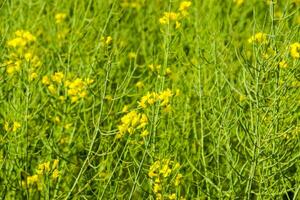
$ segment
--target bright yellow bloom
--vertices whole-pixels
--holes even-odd
[[[126,113],[127,111],[128,113],[129,106],[127,105],[125,105],[122,110],[122,112]]]
[[[181,183],[181,178],[182,180],[183,175],[179,173],[179,175],[178,173],[175,179],[174,185],[177,186]]]
[[[67,15],[66,13],[57,13],[55,16],[55,23],[57,24],[61,23],[66,19]]]
[[[159,193],[157,192],[161,191],[161,185],[157,183],[155,183],[153,187],[153,192],[155,193]]]
[[[163,175],[164,179],[165,178],[170,175],[171,171],[173,171],[169,168],[169,164],[167,161],[162,167],[160,171],[158,172]]]
[[[53,95],[55,95],[57,91],[54,85],[52,84],[51,83],[48,87],[49,92]]]
[[[154,72],[155,71],[159,72],[159,71],[161,67],[161,65],[156,64],[158,65],[153,64],[149,64],[148,67],[150,70]]]
[[[106,45],[110,45],[111,44],[113,39],[112,38],[111,36],[107,36],[105,39],[105,37],[101,37],[101,42]]]
[[[6,61],[5,64],[7,65],[6,70],[7,74],[11,75],[15,73],[15,72],[19,72],[21,68],[21,61],[19,60],[15,61]]]
[[[284,69],[288,67],[288,65],[286,61],[284,60],[283,60],[279,62],[279,67]]]
[[[42,174],[50,172],[50,161],[46,161],[48,162],[42,163],[38,165],[37,174],[42,175]]]
[[[52,174],[51,178],[55,180],[59,177],[59,170],[58,169],[54,169],[53,173]]]
[[[238,6],[242,5],[244,2],[244,0],[233,0],[234,3]]]
[[[138,89],[140,89],[144,87],[144,83],[142,81],[138,81],[135,85]]]
[[[175,200],[176,198],[176,194],[174,193],[172,194],[171,194],[168,196],[169,200]]]
[[[39,179],[38,175],[34,175],[32,176],[28,176],[27,179],[27,183],[28,185],[32,185],[38,183]]]
[[[145,130],[141,133],[141,137],[147,137],[145,136],[149,135],[149,131],[147,130]]]
[[[51,76],[52,81],[56,82],[57,83],[61,83],[64,77],[64,74],[61,72],[55,72],[54,75]]]
[[[4,125],[4,129],[5,131],[9,131],[10,130],[9,123],[10,122],[5,121]]]
[[[58,168],[59,160],[57,159],[56,158],[53,162],[52,169],[57,169]]]
[[[296,59],[300,58],[300,43],[298,42],[291,44],[290,47],[290,54],[292,58]]]
[[[172,21],[177,21],[179,18],[179,13],[171,12],[164,12],[163,18],[162,16],[159,20],[160,25],[161,24],[169,24],[171,20]]]
[[[30,79],[31,81],[37,78],[38,76],[39,75],[35,72],[32,72],[29,77],[29,81]]]
[[[50,85],[50,80],[48,76],[43,76],[42,81],[43,84],[46,85]]]
[[[17,131],[17,128],[18,130],[21,126],[21,124],[20,123],[15,121],[14,123],[13,121],[13,126],[12,130],[13,132]]]
[[[255,43],[264,44],[268,43],[267,35],[266,33],[258,32],[260,33],[256,33],[253,37],[252,35],[248,40],[249,43]]]
[[[186,10],[191,6],[192,2],[190,1],[184,1],[182,2],[181,2],[179,7],[179,11],[185,11]]]
[[[157,170],[160,168],[160,161],[158,160],[159,161],[155,161],[150,167],[148,175],[151,179],[152,178],[158,176]]]
[[[36,41],[36,37],[31,34],[30,32],[22,30],[19,30],[15,32],[16,37],[8,41],[7,44],[10,47],[18,47],[22,48],[26,46],[30,43]]]
[[[121,118],[121,123],[122,124],[118,125],[118,133],[116,136],[117,139],[121,138],[124,135],[128,132],[130,135],[134,133],[135,131],[135,130],[144,128],[148,123],[148,119],[146,115],[145,114],[141,114],[135,111],[131,111],[125,115]],[[142,132],[145,134],[146,134],[146,132]]]

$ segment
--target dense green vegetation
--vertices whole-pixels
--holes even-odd
[[[267,0],[112,0],[0,0],[0,199],[205,199],[300,199],[300,146],[299,142],[300,92],[300,39],[299,35],[300,19],[300,0],[273,1]]]

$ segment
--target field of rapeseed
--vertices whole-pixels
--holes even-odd
[[[199,199],[300,199],[300,83],[300,0],[60,0],[0,0],[0,199],[133,199],[180,200]]]

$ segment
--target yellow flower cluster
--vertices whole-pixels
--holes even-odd
[[[87,91],[87,87],[95,81],[91,79],[88,79],[84,80],[81,78],[76,78],[73,80],[67,80],[64,85],[67,89],[67,94],[70,98],[72,103],[74,103],[78,101],[79,99],[83,99],[87,96],[88,92]]]
[[[244,0],[233,0],[233,1],[237,6],[241,6],[244,2]]]
[[[107,36],[107,37],[102,36],[100,41],[101,43],[102,44],[107,46],[111,44],[113,39],[112,38],[111,36]]]
[[[293,59],[299,59],[300,57],[300,43],[298,42],[291,44],[290,47],[290,54]]]
[[[148,119],[146,115],[144,114],[139,113],[136,111],[131,111],[125,115],[121,118],[121,123],[118,127],[118,133],[116,136],[117,139],[119,139],[123,137],[126,133],[129,133],[131,135],[134,133],[138,130],[141,134],[142,137],[144,137],[148,135],[150,133],[144,128],[146,127],[148,123]]]
[[[10,53],[9,60],[5,61],[6,70],[7,74],[11,75],[21,70],[21,66],[23,62],[25,62],[29,64],[31,68],[29,70],[29,79],[32,80],[36,78],[37,77],[37,73],[35,72],[36,68],[41,67],[42,63],[37,55],[35,55],[32,49],[32,44],[36,41],[36,37],[31,34],[30,32],[22,30],[19,30],[15,32],[15,37],[7,42],[7,46],[12,48]]]
[[[4,130],[8,132],[16,132],[20,127],[21,129],[21,124],[19,122],[15,121],[12,123],[10,123],[6,121],[4,124]]]
[[[39,164],[35,174],[31,176],[27,176],[27,178],[26,179],[22,181],[22,186],[25,187],[31,187],[36,185],[39,191],[41,191],[43,188],[43,177],[51,175],[51,179],[55,181],[59,176],[59,172],[58,167],[59,161],[60,160],[57,159],[53,160],[52,167],[50,167],[50,161],[49,161],[42,163]]]
[[[177,187],[178,187],[182,181],[183,176],[181,173],[177,173],[181,165],[177,162],[172,161],[168,159],[161,159],[163,160],[158,160],[153,163],[150,167],[148,174],[148,175],[152,180],[152,189],[156,197],[156,199],[163,199],[163,195],[161,194],[165,194],[169,192],[167,191],[162,192],[163,188],[163,183],[170,183],[170,179],[176,188]],[[174,193],[167,195],[169,199],[176,199],[176,195],[177,194]],[[183,199],[182,196],[181,199]]]
[[[161,65],[159,64],[149,64],[148,67],[152,72],[159,72],[161,68]]]
[[[88,78],[85,81],[81,78],[76,78],[72,80],[66,80],[63,85],[66,90],[66,94],[70,99],[72,103],[76,103],[78,100],[83,99],[87,96],[88,92],[87,91],[87,87],[94,82],[93,80]],[[64,80],[65,75],[61,72],[55,72],[50,78],[47,75],[42,78],[42,83],[47,86],[49,92],[53,95],[58,95],[60,92],[59,88],[62,87],[62,84]],[[60,94],[59,99],[63,101],[65,100],[65,96],[61,95]]]
[[[248,44],[249,43],[265,44],[269,42],[268,41],[267,34],[262,32],[259,32],[249,38],[248,40]]]
[[[36,37],[32,35],[29,31],[19,30],[18,29],[15,33],[15,38],[12,39],[7,42],[7,45],[10,47],[19,48],[23,48],[30,44],[31,43],[35,41],[36,41]]]
[[[125,8],[129,8],[138,9],[142,7],[140,6],[142,6],[140,2],[136,1],[132,1],[124,0],[123,1],[121,4],[122,7]]]
[[[171,110],[170,100],[173,95],[172,91],[169,89],[165,89],[167,90],[158,93],[154,92],[149,92],[144,96],[141,99],[138,103],[139,106],[145,109],[146,108],[158,102],[160,106],[164,107],[164,109],[166,112]]]
[[[279,65],[280,68],[284,69],[288,67],[288,65],[286,61],[285,60],[281,60],[283,61],[280,61],[278,65]]]
[[[184,1],[182,2],[181,2],[179,7],[178,12],[164,12],[163,16],[159,19],[159,23],[163,25],[168,24],[172,23],[170,22],[175,22],[175,27],[176,29],[180,28],[181,25],[180,20],[182,19],[188,15],[188,10],[192,3],[191,1]]]
[[[55,16],[55,23],[58,24],[62,23],[65,19],[66,19],[67,15],[66,13],[57,13]]]

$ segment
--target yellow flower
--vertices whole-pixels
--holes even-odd
[[[244,2],[244,0],[233,0],[234,3],[238,6],[242,5]]]
[[[145,130],[141,133],[142,138],[143,137],[147,137],[145,136],[149,135],[149,131]]]
[[[181,2],[179,7],[179,11],[185,11],[186,10],[191,6],[192,2],[190,1],[184,1],[182,2]]]
[[[163,91],[159,94],[159,98],[162,102],[161,101],[161,106],[165,106],[169,103],[170,99],[170,97],[174,96],[173,95],[170,89],[166,89],[168,90]]]
[[[163,18],[162,16],[159,20],[160,25],[161,24],[169,24],[171,20],[172,21],[177,21],[179,17],[179,13],[173,12],[164,12]]]
[[[150,70],[154,72],[155,71],[159,72],[159,71],[161,67],[161,65],[149,64],[148,67]]]
[[[43,76],[42,81],[43,84],[46,85],[50,85],[50,80],[48,76]]]
[[[21,124],[20,123],[15,121],[14,123],[13,121],[13,126],[12,130],[13,132],[17,131],[17,128],[18,130],[21,126]]]
[[[153,187],[153,192],[155,193],[159,193],[157,192],[161,191],[161,185],[157,183],[155,183]]]
[[[51,83],[48,87],[49,92],[53,95],[55,95],[57,91],[54,85],[52,84]]]
[[[28,176],[27,179],[27,184],[30,185],[36,184],[39,180],[39,179],[38,175],[34,175],[32,176]]]
[[[52,174],[51,178],[55,180],[59,177],[59,170],[58,169],[54,169],[53,173]]]
[[[155,161],[150,167],[148,175],[151,179],[152,178],[158,176],[158,173],[156,171],[159,169],[160,165],[160,161]]]
[[[176,194],[174,193],[172,194],[171,194],[168,196],[169,200],[175,200],[176,198]]]
[[[15,61],[6,61],[5,63],[7,66],[6,70],[7,74],[11,75],[15,73],[16,72],[20,71],[21,67],[21,61],[19,60]]]
[[[72,127],[72,123],[69,123],[65,125],[64,128],[68,130],[69,129]]]
[[[52,81],[59,83],[61,83],[63,78],[64,78],[64,74],[61,72],[55,72],[54,75],[51,76]]]
[[[48,162],[42,163],[38,165],[37,174],[42,175],[42,174],[50,172],[50,161],[46,161]]]
[[[140,89],[144,87],[144,83],[142,81],[138,81],[135,85],[138,89]]]
[[[159,172],[159,173],[163,175],[164,179],[165,178],[170,175],[171,171],[172,171],[169,167],[169,162],[168,162],[164,163],[164,164]]]
[[[249,43],[255,43],[264,44],[268,43],[267,34],[265,33],[260,32],[256,33],[253,37],[252,35],[248,40]]]
[[[23,39],[18,37],[19,38],[15,38],[8,41],[7,45],[11,47],[22,47],[26,46],[27,42]]]
[[[79,100],[78,96],[72,96],[71,99],[71,103],[75,103]]]
[[[300,58],[300,43],[297,42],[290,45],[290,54],[292,57],[292,58],[296,59]]]
[[[111,44],[113,39],[112,38],[111,36],[107,36],[105,39],[105,37],[101,37],[101,42],[106,45],[110,45]]]
[[[66,19],[67,15],[66,13],[57,13],[55,16],[55,23],[57,24],[61,23]]]
[[[156,196],[156,200],[162,200],[163,198],[161,193],[157,193]]]
[[[284,60],[283,60],[279,62],[279,67],[284,69],[288,67],[288,65],[286,61]]]
[[[29,77],[29,81],[30,79],[31,81],[37,78],[38,76],[39,75],[35,72],[32,72]]]
[[[128,113],[129,106],[127,105],[125,105],[122,110],[122,112],[126,113],[127,111]]]
[[[9,122],[5,121],[4,125],[4,129],[5,131],[9,131],[10,130],[9,126]]]
[[[239,100],[240,102],[244,102],[247,98],[245,95],[241,94],[240,96],[239,94]]]
[[[11,47],[17,47],[22,48],[29,44],[30,43],[36,41],[36,37],[31,34],[30,32],[22,30],[17,30],[15,33],[16,37],[12,39],[7,42],[7,45]]]
[[[183,175],[179,173],[179,175],[178,173],[175,179],[174,185],[177,186],[179,185],[183,176]]]
[[[57,169],[58,168],[59,160],[57,159],[56,158],[53,162],[52,169]]]

